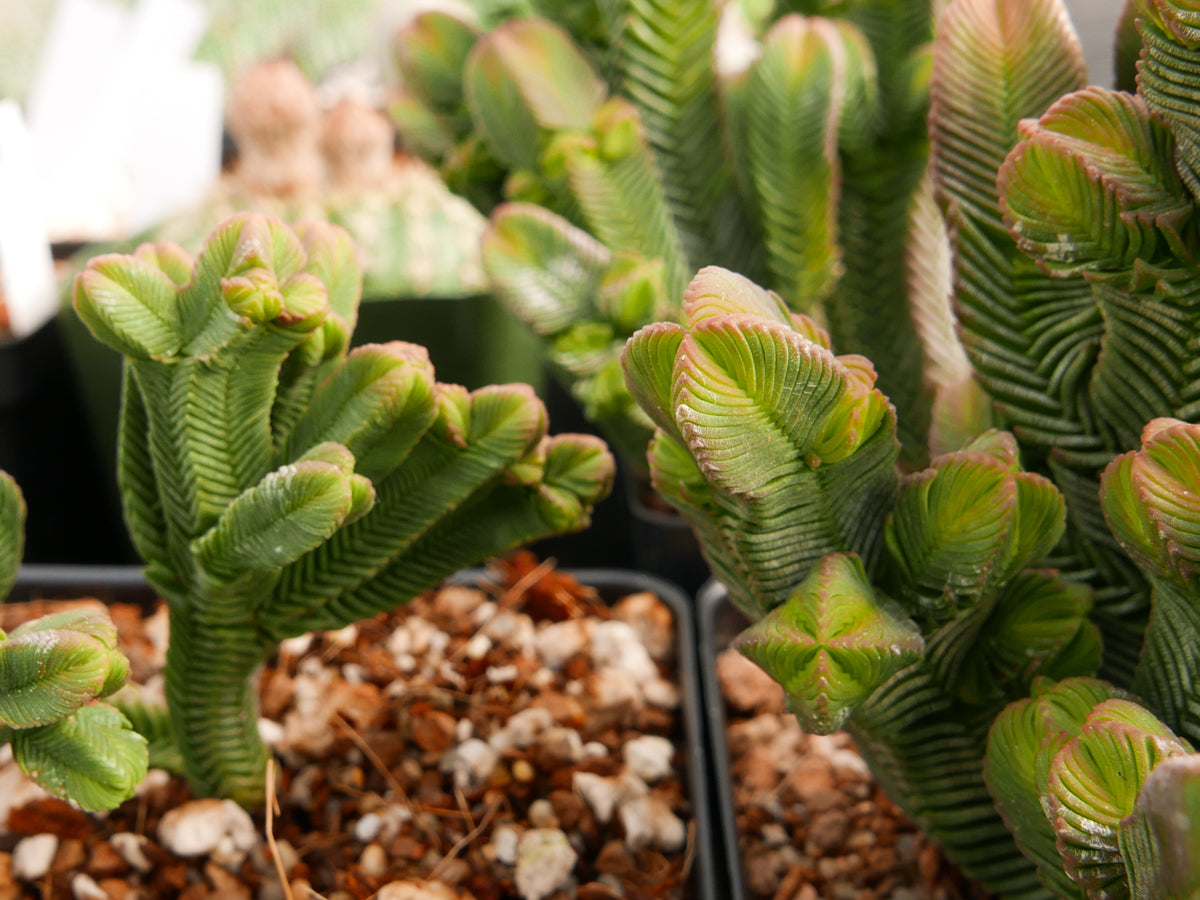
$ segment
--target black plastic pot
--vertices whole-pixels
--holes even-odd
[[[681,696],[682,734],[687,766],[686,780],[693,809],[694,859],[685,896],[686,900],[725,900],[730,895],[713,827],[708,746],[706,739],[694,610],[691,599],[672,583],[638,572],[607,569],[566,570],[583,584],[594,587],[602,599],[610,605],[630,593],[653,592],[673,611],[675,623],[676,669]],[[143,578],[141,568],[129,566],[24,565],[19,570],[16,584],[9,597],[10,602],[90,596],[106,602],[133,602],[150,611],[155,605],[156,595]],[[457,584],[479,584],[487,576],[483,569],[467,569],[447,579]]]
[[[133,558],[121,521],[112,467],[107,467],[85,411],[80,391],[69,364],[58,321],[53,318],[31,336],[0,344],[0,468],[12,475],[20,485],[27,507],[25,558],[40,563],[107,563],[129,561]]]
[[[540,542],[532,548],[542,557],[552,556],[564,567],[612,567],[648,573],[680,587],[691,597],[712,576],[692,529],[680,515],[668,507],[653,508],[645,500],[654,494],[644,475],[634,472],[625,460],[618,458],[618,470],[612,494],[594,508],[591,525],[583,532]],[[553,433],[576,432],[604,436],[583,415],[578,405],[553,375],[547,373],[543,392]]]
[[[729,900],[747,900],[740,856],[730,769],[730,760],[726,738],[727,717],[716,673],[716,658],[749,623],[748,619],[728,601],[728,595],[725,585],[711,578],[696,594],[698,650],[702,701],[705,712],[706,733],[711,765],[710,793],[714,839]]]

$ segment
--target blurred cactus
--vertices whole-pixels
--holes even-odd
[[[142,245],[134,255],[94,258],[76,280],[74,306],[97,338],[126,357],[119,472],[127,522],[149,579],[168,602],[171,632],[166,671],[167,704],[186,773],[197,793],[229,796],[245,804],[261,803],[266,753],[258,733],[253,674],[281,640],[313,630],[340,627],[402,603],[458,568],[530,540],[585,527],[592,504],[607,495],[613,474],[613,461],[598,439],[566,435],[550,439],[543,407],[526,385],[491,386],[473,392],[436,382],[425,349],[406,343],[367,345],[347,353],[359,303],[360,274],[353,245],[343,231],[322,223],[291,229],[262,215],[242,214],[217,227],[195,261],[175,245]]]
[[[201,207],[158,226],[147,240],[173,242],[195,252],[217,223],[243,210],[253,210],[291,222],[320,219],[340,225],[350,231],[362,260],[364,300],[425,297],[464,297],[487,293],[489,285],[480,261],[479,242],[487,221],[468,202],[451,194],[430,167],[416,158],[395,154],[395,129],[385,114],[349,96],[327,110],[321,108],[314,85],[293,62],[274,60],[249,67],[232,87],[225,119],[238,151],[236,163]]]
[[[90,610],[73,610],[50,615],[26,623],[7,633],[0,631],[0,740],[11,744],[14,757],[22,771],[57,797],[71,800],[87,811],[107,811],[131,797],[147,771],[147,744],[119,711],[102,701],[123,685],[129,672],[128,661],[117,648],[117,631],[106,615]],[[0,472],[0,597],[6,596],[13,586],[22,552],[25,508],[19,488],[7,473]]]
[[[520,229],[529,207],[496,207],[484,262],[499,297],[555,349],[556,374],[593,417],[599,392],[605,409],[633,409],[616,383],[594,377],[612,367],[620,341],[609,343],[607,363],[599,362],[600,340],[583,342],[576,360],[567,360],[561,317],[539,318],[546,309],[574,309],[574,329],[620,335],[592,278],[562,279],[563,297],[549,303],[549,280],[523,270],[534,263],[559,273],[590,266],[598,247],[615,256],[631,252],[663,271],[659,308],[674,311],[689,273],[712,263],[740,272],[775,289],[791,307],[826,325],[839,352],[864,352],[877,363],[881,385],[900,408],[906,459],[923,461],[935,389],[968,375],[947,308],[948,258],[944,228],[924,176],[928,149],[925,125],[933,12],[930,4],[864,0],[839,5],[811,4],[813,16],[788,11],[791,5],[607,0],[595,4],[590,42],[543,17],[515,18],[490,28],[439,12],[418,16],[398,35],[396,55],[403,82],[393,114],[403,140],[440,168],[449,185],[488,211],[501,199],[539,206],[547,212]],[[633,412],[622,422],[595,420],[620,448],[646,423]],[[541,280],[542,302],[530,304],[523,294],[534,280]],[[474,189],[484,189],[492,199],[481,204]]]

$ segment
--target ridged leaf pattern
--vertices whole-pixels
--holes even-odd
[[[783,684],[791,707],[807,731],[826,734],[843,727],[848,717],[873,691],[900,668],[918,659],[924,648],[919,629],[895,602],[876,595],[867,578],[860,559],[854,555],[832,554],[821,559],[785,602],[773,610],[737,637],[735,647]]]
[[[894,414],[873,384],[875,375],[862,358],[839,358],[791,326],[777,299],[773,319],[756,314],[769,295],[744,278],[714,267],[700,271],[683,300],[686,327],[655,325],[637,332],[626,347],[624,362],[631,392],[660,426],[651,460],[653,479],[686,516],[719,510],[716,527],[722,537],[714,541],[707,529],[700,534],[707,558],[730,588],[733,601],[759,615],[781,603],[816,561],[830,552],[854,551],[873,567],[878,551],[882,521],[894,490]],[[665,449],[672,440],[682,444],[704,491],[692,500],[693,489],[677,481],[679,451]],[[778,551],[784,545],[791,549],[785,558]]]
[[[78,277],[74,302],[98,337],[128,353],[119,468],[127,518],[151,581],[168,601],[172,633],[165,676],[171,723],[187,775],[198,793],[230,796],[249,806],[261,802],[266,752],[258,735],[253,674],[280,638],[318,627],[339,627],[405,601],[454,569],[537,537],[581,528],[611,485],[613,459],[595,439],[565,436],[544,447],[546,412],[527,387],[485,388],[472,395],[458,387],[438,385],[424,349],[399,342],[365,346],[347,354],[361,282],[353,247],[342,231],[317,222],[293,230],[267,217],[244,213],[216,228],[186,279],[180,253],[162,246],[134,257],[104,257]],[[146,355],[130,337],[172,322],[180,340],[171,354]],[[134,307],[112,286],[145,287]],[[450,554],[431,549],[437,541],[454,547]]]

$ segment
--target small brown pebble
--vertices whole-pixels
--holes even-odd
[[[58,874],[72,872],[82,867],[87,858],[83,841],[73,838],[61,840],[51,866],[51,871]]]
[[[815,816],[810,825],[806,835],[805,852],[813,856],[818,856],[832,853],[842,848],[846,840],[850,823],[848,815],[840,809],[829,809]]]
[[[559,821],[562,828],[569,831],[575,829],[583,818],[591,812],[586,803],[578,794],[568,790],[557,789],[551,792],[548,798]]]
[[[130,871],[130,866],[108,841],[100,841],[91,846],[87,859],[86,868],[87,873],[99,880],[116,876]]]
[[[579,886],[576,892],[576,896],[577,900],[621,900],[621,895],[606,885],[600,882],[590,882]]]
[[[607,843],[603,846],[595,861],[595,870],[600,873],[624,877],[628,876],[636,870],[636,865],[634,859],[621,840],[614,840]]]
[[[827,758],[818,756],[806,756],[785,775],[784,782],[784,792],[785,796],[790,794],[812,812],[819,812],[839,806],[842,802],[842,795],[837,789],[831,766]]]
[[[431,710],[416,717],[412,724],[412,739],[424,751],[440,753],[448,749],[454,739],[457,722],[454,716],[440,710]]]
[[[764,670],[735,650],[729,648],[718,655],[716,667],[716,675],[722,692],[728,703],[736,710],[747,712],[752,711],[782,713],[785,707],[783,689]]]
[[[772,789],[779,783],[780,774],[777,768],[777,757],[767,747],[756,747],[747,752],[734,766],[733,773],[742,786],[753,791],[767,791]]]
[[[106,878],[97,880],[98,885],[110,900],[133,900],[139,893],[129,882],[121,878]]]
[[[919,852],[917,863],[920,876],[926,884],[932,885],[936,882],[940,867],[940,854],[937,847],[932,844],[926,844]]]

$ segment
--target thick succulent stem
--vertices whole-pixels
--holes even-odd
[[[1004,900],[1046,900],[1054,896],[1039,881],[1035,866],[1021,854],[995,807],[983,779],[985,730],[973,725],[949,692],[931,673],[929,663],[919,662],[900,671],[874,693],[852,716],[847,726],[865,760],[890,798],[920,825],[972,877]]]
[[[1200,648],[1195,639],[1200,633],[1200,609],[1197,605],[1195,593],[1164,579],[1154,578],[1153,583],[1152,608],[1140,662],[1134,682],[1134,690],[1171,729],[1194,743],[1200,742],[1200,698],[1196,687],[1200,684]]]
[[[228,797],[247,807],[262,802],[267,751],[258,733],[257,682],[252,676],[272,650],[264,645],[248,613],[235,611],[236,603],[214,604],[211,597],[189,608],[173,603],[169,609],[170,641],[165,672],[167,696],[171,719],[189,783],[200,795]]]

